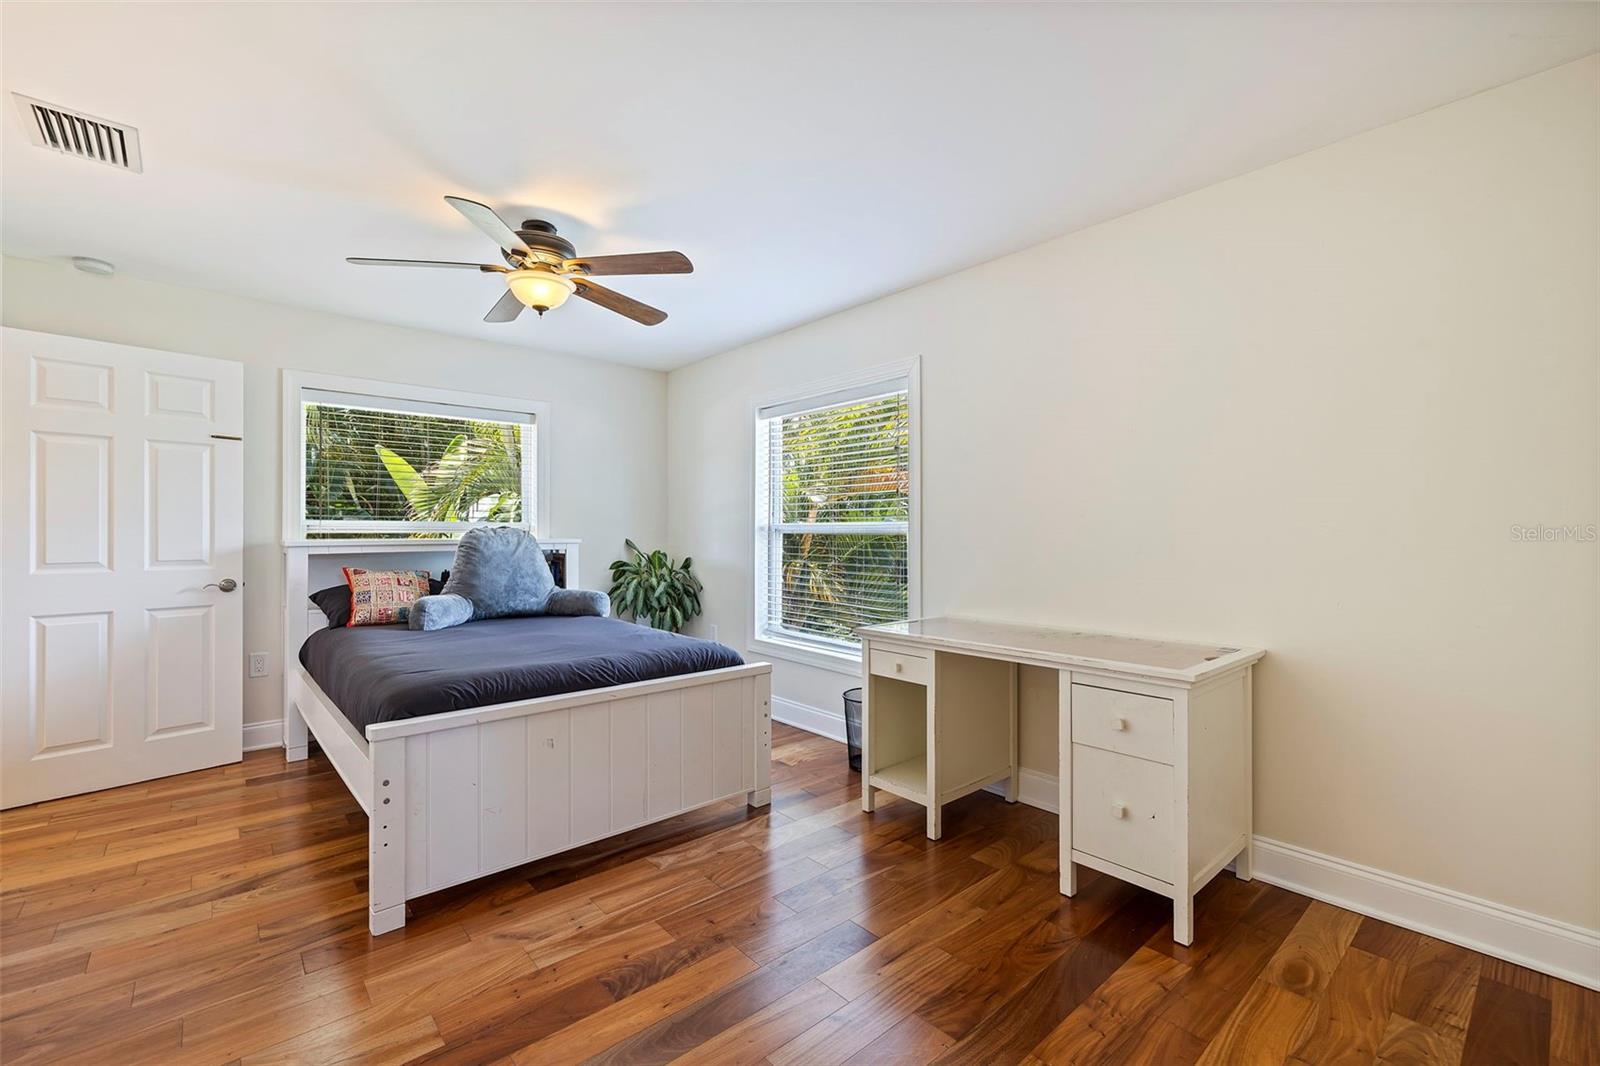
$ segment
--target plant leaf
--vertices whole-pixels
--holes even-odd
[[[406,459],[386,446],[375,445],[376,451],[391,479],[406,498],[413,510],[426,510],[428,487],[424,479]]]

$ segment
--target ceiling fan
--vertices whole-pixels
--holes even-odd
[[[485,322],[511,322],[527,307],[541,315],[565,302],[572,294],[646,325],[655,325],[667,319],[667,313],[595,283],[592,276],[692,273],[693,267],[688,258],[676,251],[584,257],[577,256],[573,244],[557,234],[555,225],[540,219],[527,220],[514,230],[485,205],[459,197],[445,196],[446,201],[498,244],[507,265],[423,260],[407,260],[348,257],[347,262],[358,265],[455,268],[502,274],[508,289],[485,316]]]

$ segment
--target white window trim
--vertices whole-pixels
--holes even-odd
[[[282,534],[284,546],[329,543],[326,538],[312,540],[306,536],[304,513],[305,487],[305,430],[302,406],[303,393],[344,393],[367,397],[485,411],[530,414],[535,423],[534,504],[532,511],[535,530],[546,535],[551,528],[549,515],[550,405],[542,401],[286,369],[282,376]],[[418,523],[416,529],[458,526],[454,523]],[[443,545],[460,538],[441,539],[429,543]],[[394,543],[393,537],[381,539],[385,543]],[[359,537],[342,543],[360,543]]]
[[[791,387],[753,398],[750,409],[751,440],[750,475],[751,498],[748,513],[752,522],[748,562],[750,607],[746,637],[748,647],[768,656],[853,676],[861,675],[860,648],[825,649],[819,642],[785,640],[760,633],[761,601],[759,566],[767,551],[764,522],[767,503],[761,495],[762,472],[758,469],[759,447],[757,436],[762,418],[789,411],[796,411],[827,403],[834,395],[903,379],[906,383],[908,411],[910,415],[908,469],[910,500],[906,527],[907,551],[908,613],[911,618],[921,617],[920,356]],[[849,531],[859,531],[864,527],[852,524]]]

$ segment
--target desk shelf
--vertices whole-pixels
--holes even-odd
[[[870,782],[871,786],[916,803],[925,804],[927,800],[927,761],[924,753],[882,769],[871,775]]]

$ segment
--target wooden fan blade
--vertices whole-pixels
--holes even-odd
[[[481,264],[464,262],[365,258],[359,257],[347,257],[346,262],[357,265],[448,268],[469,269],[484,272],[496,272],[503,273],[508,271],[507,267],[491,264]]]
[[[621,275],[681,274],[691,273],[694,269],[689,259],[677,250],[643,253],[573,258],[565,261],[566,267],[594,276]]]
[[[517,234],[486,205],[459,197],[445,196],[444,200],[458,211],[504,249],[508,251],[532,254],[530,250]]]
[[[484,321],[494,323],[510,322],[515,320],[524,309],[524,305],[518,300],[513,292],[508,288],[507,290],[484,317]]]
[[[606,288],[584,278],[574,278],[576,295],[645,325],[657,325],[668,317],[665,312]]]

